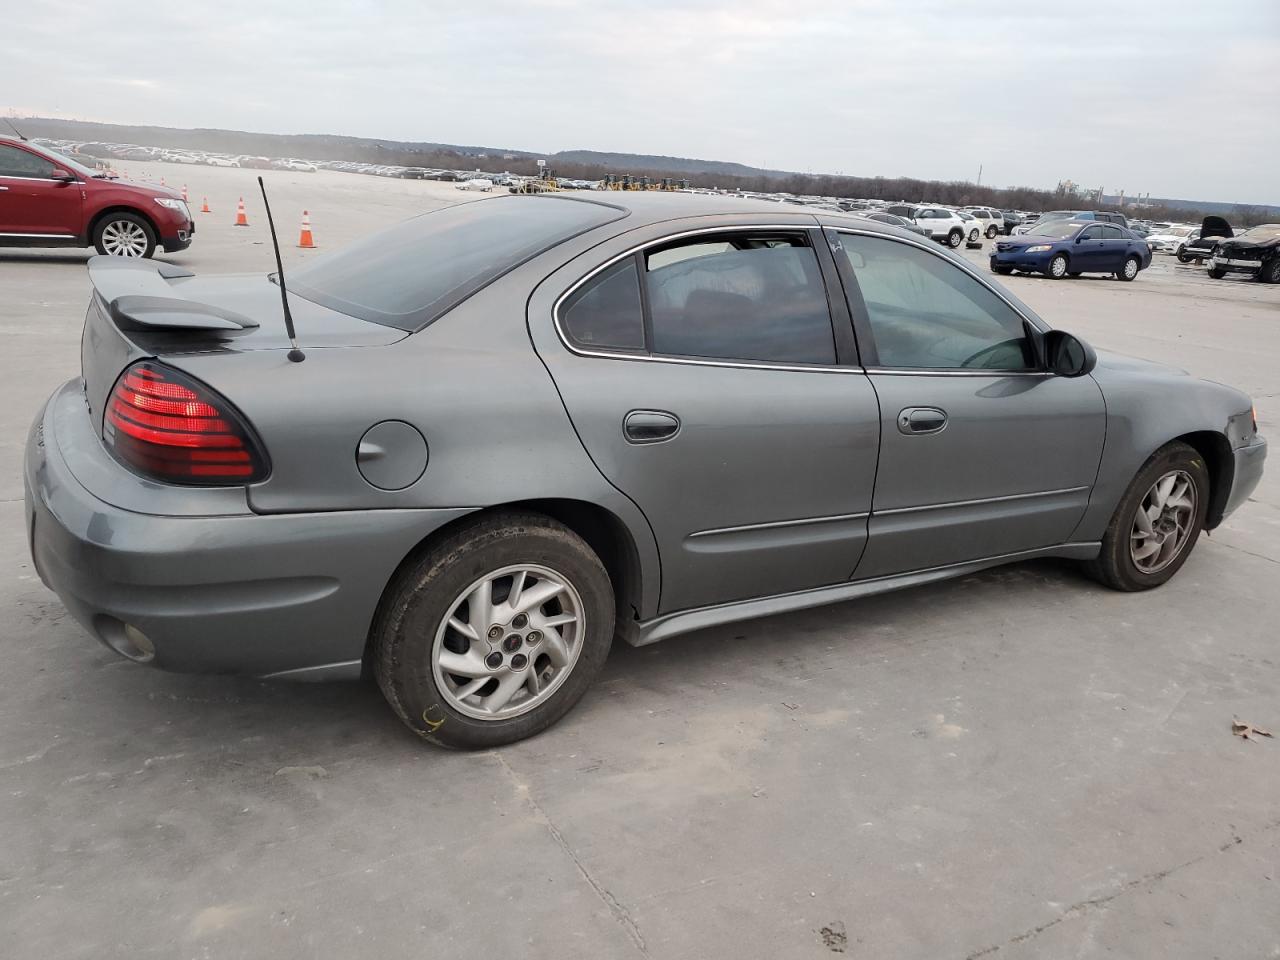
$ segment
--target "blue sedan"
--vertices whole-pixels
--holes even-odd
[[[1125,228],[1095,221],[1057,220],[1036,227],[1036,233],[999,239],[990,252],[990,264],[993,272],[1004,276],[1017,271],[1042,273],[1053,279],[1078,276],[1084,273],[1109,273],[1121,280],[1131,281],[1151,263],[1151,252],[1147,244]]]

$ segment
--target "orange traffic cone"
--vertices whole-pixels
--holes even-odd
[[[185,202],[189,202],[188,191],[187,185],[184,184],[182,188],[182,198]]]
[[[247,219],[243,198],[242,196],[238,202],[236,218],[234,225],[237,226],[249,226]]]
[[[211,213],[210,209],[207,202],[207,197],[202,197],[202,206],[200,212],[203,213]]]
[[[308,211],[304,210],[301,223],[300,238],[297,246],[300,248],[313,248],[316,246],[313,239]]]

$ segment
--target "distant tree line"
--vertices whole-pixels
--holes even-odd
[[[287,135],[201,129],[186,130],[157,127],[128,126],[27,117],[17,121],[28,135],[128,143],[167,148],[185,148],[239,154],[331,160],[529,175],[538,175],[537,155],[522,152],[437,144],[418,144],[331,135]],[[638,165],[588,163],[550,154],[545,160],[558,176],[597,181],[609,174],[656,178],[677,176],[694,186],[738,191],[929,203],[951,206],[977,205],[1037,212],[1060,208],[1121,210],[1113,203],[1102,203],[1063,192],[1026,187],[996,188],[959,181],[933,181],[905,178],[833,176],[764,171],[746,176],[690,169],[699,162],[671,157],[671,163],[646,168]],[[1127,206],[1121,212],[1150,220],[1197,222],[1209,211],[1157,205],[1139,208]],[[1226,217],[1234,226],[1260,223],[1277,217],[1266,208],[1238,204]],[[642,162],[665,159],[636,157]]]

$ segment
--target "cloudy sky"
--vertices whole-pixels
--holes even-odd
[[[960,0],[641,0],[479,0],[475,2],[282,0],[7,3],[0,32],[0,112],[189,127],[344,134],[552,151],[575,148],[690,156],[802,171],[973,180],[983,166],[983,183],[1051,187],[1059,180],[1168,197],[1280,204],[1280,111],[1276,68],[1280,60],[1280,0],[1132,0],[1122,3],[1006,4]]]

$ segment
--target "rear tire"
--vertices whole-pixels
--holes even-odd
[[[151,258],[157,245],[157,236],[152,226],[140,215],[122,211],[107,214],[98,221],[93,232],[93,245],[99,254],[135,258]]]
[[[1064,254],[1056,254],[1051,260],[1046,270],[1046,275],[1052,279],[1061,279],[1068,274],[1068,257]]]
[[[1135,279],[1139,272],[1141,267],[1139,259],[1135,256],[1128,256],[1124,262],[1120,270],[1116,271],[1115,275],[1118,280],[1129,282]]]
[[[604,665],[614,634],[614,594],[607,572],[597,555],[571,530],[542,515],[522,512],[485,516],[459,528],[406,564],[389,585],[374,621],[370,662],[373,674],[392,709],[409,728],[424,739],[443,746],[465,749],[487,749],[531,737],[555,723],[580,699]],[[524,624],[502,612],[511,593],[498,600],[504,570],[529,567],[536,576],[526,596],[546,581],[565,585],[558,596],[527,610]],[[534,693],[535,686],[519,680],[489,719],[482,716],[500,686],[501,677],[533,674],[543,693]],[[541,618],[562,617],[575,612],[578,618],[563,626],[543,625],[545,633],[533,638]],[[485,583],[486,611],[476,613],[477,624],[470,624],[477,584]],[[495,653],[499,655],[491,680],[481,671],[469,672],[476,662],[485,665]],[[506,647],[512,633],[525,633],[523,644]],[[472,678],[485,683],[469,694],[463,689]],[[458,621],[476,635],[473,640],[455,628]],[[444,657],[451,657],[461,673],[444,667]],[[555,661],[547,658],[553,637],[557,640]],[[499,637],[490,641],[490,620]]]
[[[993,224],[987,227],[986,234],[985,234],[987,239],[993,239],[999,234],[999,229]]]
[[[980,243],[980,233],[979,229],[975,227],[970,231],[967,242],[975,244]]]
[[[1086,563],[1086,569],[1092,577],[1111,588],[1122,591],[1139,591],[1159,586],[1171,579],[1190,556],[1204,524],[1210,493],[1209,474],[1202,457],[1192,447],[1180,442],[1173,442],[1161,448],[1141,468],[1122,497],[1104,535],[1099,557]],[[1143,507],[1154,487],[1166,477],[1186,475],[1194,488],[1194,502],[1188,512],[1183,539],[1175,555],[1156,571],[1142,570],[1134,556],[1133,542],[1139,541],[1138,510]]]
[[[1209,277],[1216,280],[1224,278],[1226,274],[1226,269],[1219,267],[1211,267],[1207,270]]]
[[[947,241],[949,247],[953,249],[959,248],[964,241],[964,233],[962,229],[958,228],[953,228],[949,233]]]

